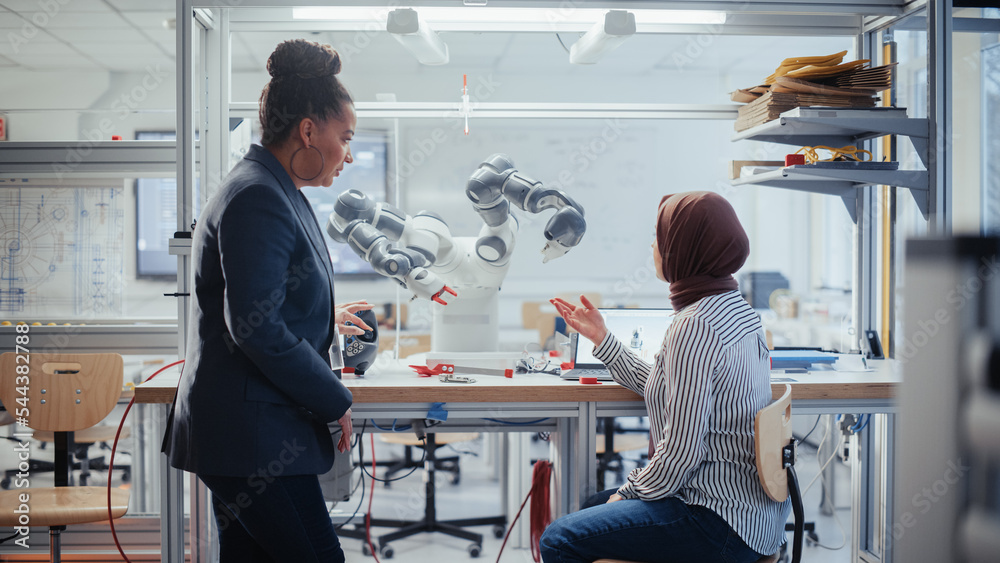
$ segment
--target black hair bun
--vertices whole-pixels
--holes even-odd
[[[331,46],[309,41],[302,39],[295,39],[282,42],[276,48],[267,61],[267,70],[273,79],[296,77],[302,79],[313,79],[333,76],[339,73],[341,69],[341,62],[339,54]]]

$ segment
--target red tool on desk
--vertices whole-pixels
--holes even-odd
[[[438,364],[432,367],[417,365],[409,365],[419,376],[424,377],[446,374],[454,374],[456,370],[455,364]],[[491,368],[469,367],[462,366],[456,369],[464,373],[468,373],[486,375],[501,375],[507,378],[513,378],[513,369]]]
[[[408,365],[421,377],[427,377],[435,375],[448,374],[454,373],[455,368],[453,364],[438,364],[433,367],[431,367],[420,365]]]

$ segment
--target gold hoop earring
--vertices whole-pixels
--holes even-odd
[[[304,147],[301,147],[294,151],[290,159],[289,168],[293,175],[303,181],[311,181],[317,178],[322,172],[325,167],[325,159],[319,149],[312,145]],[[319,171],[313,176],[309,178],[306,178],[298,174],[294,169],[294,159],[296,156],[304,148],[314,149],[321,158],[321,165]]]

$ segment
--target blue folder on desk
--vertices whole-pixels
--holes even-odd
[[[824,352],[811,350],[773,350],[770,352],[772,369],[808,369],[818,364],[833,364],[837,359],[836,355]]]

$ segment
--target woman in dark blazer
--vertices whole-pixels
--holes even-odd
[[[330,348],[339,324],[341,332],[359,335],[368,326],[353,314],[371,306],[359,301],[335,308],[332,266],[323,236],[310,205],[300,190],[303,186],[328,186],[352,158],[349,145],[357,122],[351,97],[336,76],[340,69],[340,57],[331,47],[301,40],[280,43],[266,64],[272,78],[260,97],[262,147],[254,144],[207,203],[194,231],[192,260],[194,277],[186,360],[163,444],[172,466],[196,473],[212,492],[223,563],[265,561],[342,563],[345,559],[322,496],[316,475],[329,471],[335,454],[328,423],[338,421],[343,431],[336,448],[345,453],[350,446],[352,396],[331,368]]]

